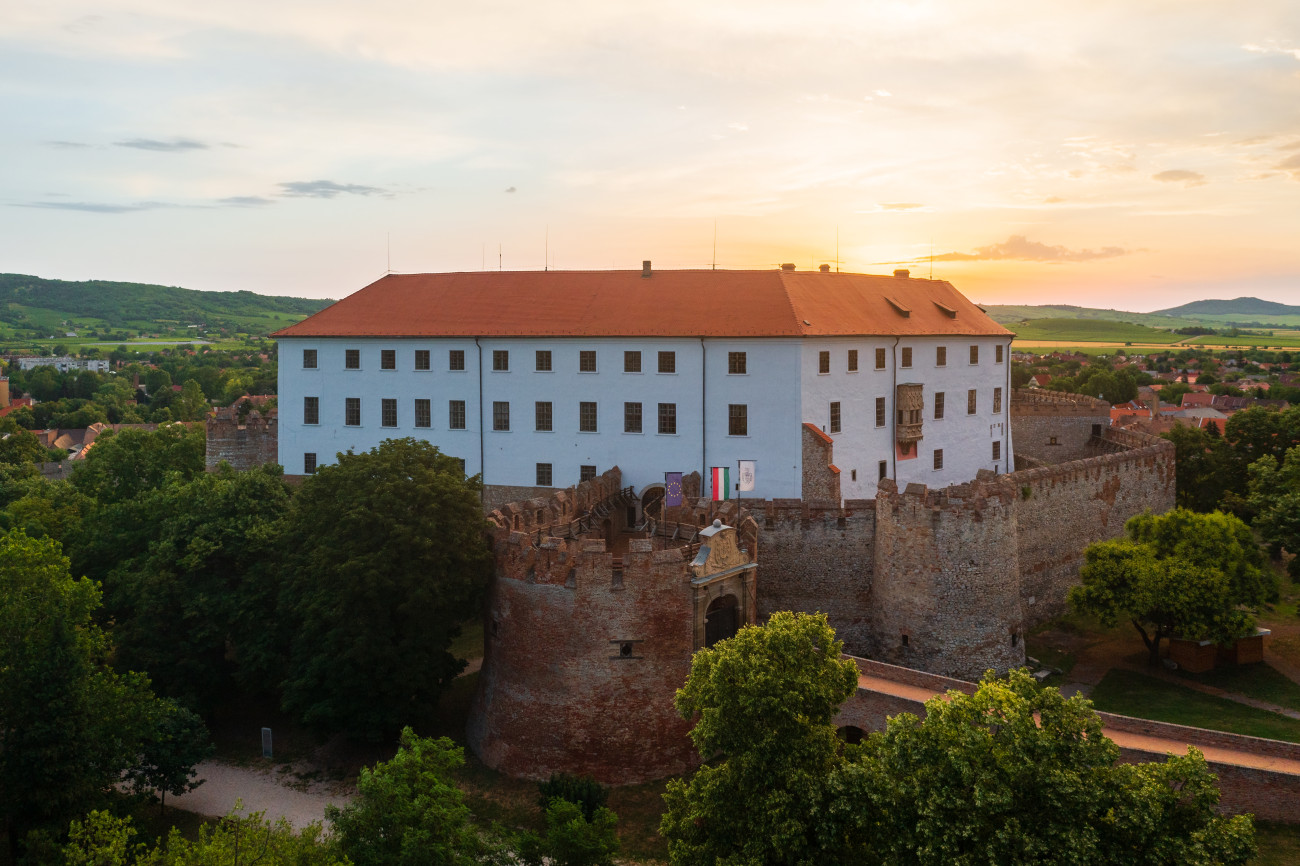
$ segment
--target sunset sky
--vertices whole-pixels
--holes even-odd
[[[710,267],[732,268],[835,264],[846,270],[886,273],[899,266],[943,278],[982,303],[1068,303],[1147,311],[1200,298],[1251,295],[1300,305],[1300,15],[1293,0],[1018,2],[763,2],[562,0],[517,2],[274,0],[5,0],[0,18],[0,270],[63,279],[109,279],[315,297],[342,297],[386,272],[399,272],[543,268],[568,269]]]

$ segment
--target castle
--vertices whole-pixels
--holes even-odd
[[[1109,405],[1091,398],[1010,388],[1010,333],[943,280],[798,271],[655,271],[647,261],[639,271],[391,274],[280,333],[278,458],[288,473],[310,473],[341,450],[365,450],[388,438],[408,435],[431,441],[483,481],[496,561],[486,614],[485,655],[468,726],[469,744],[486,764],[513,775],[540,778],[561,770],[625,784],[687,771],[698,759],[672,703],[696,651],[780,610],[824,611],[853,655],[946,676],[969,678],[1023,664],[1025,630],[1061,612],[1088,542],[1119,535],[1127,518],[1174,502],[1173,446],[1159,439],[1109,429]],[[743,463],[756,469],[744,487],[721,488],[722,469]],[[682,474],[684,499],[667,497],[667,474]]]
[[[484,662],[469,722],[470,745],[486,764],[515,776],[541,778],[558,771],[588,774],[608,783],[633,783],[687,771],[698,761],[671,701],[689,671],[691,653],[779,610],[824,611],[850,654],[952,677],[977,679],[988,667],[1001,671],[1024,663],[1024,631],[1062,612],[1087,544],[1120,534],[1126,519],[1147,509],[1164,512],[1174,501],[1173,445],[1160,439],[1108,428],[1108,405],[1091,397],[1017,390],[1010,401],[1019,469],[1006,475],[984,470],[972,481],[939,489],[881,481],[875,499],[714,501],[699,499],[699,478],[689,478],[682,508],[656,506],[639,525],[627,522],[636,492],[623,486],[618,468],[555,495],[508,504],[492,512],[496,566],[488,604]]]

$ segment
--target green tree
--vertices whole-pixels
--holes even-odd
[[[189,379],[184,383],[178,403],[179,417],[181,421],[199,421],[205,418],[210,407],[204,394],[204,389],[196,379]]]
[[[1175,445],[1175,473],[1177,502],[1179,506],[1201,512],[1208,512],[1220,508],[1228,483],[1229,473],[1228,464],[1232,459],[1229,445],[1222,437],[1217,427],[1200,428],[1179,424],[1161,436]]]
[[[108,638],[91,620],[101,598],[92,581],[70,577],[68,563],[53,541],[32,539],[17,531],[0,536],[0,816],[13,853],[29,830],[52,825],[65,826],[69,818],[88,809],[133,766],[149,733],[155,700],[142,676],[113,674],[107,664],[111,648]]]
[[[46,448],[34,434],[26,430],[0,434],[0,463],[14,464],[33,463],[48,461],[48,452]]]
[[[175,701],[170,699],[157,702],[150,733],[145,741],[137,764],[129,771],[128,776],[135,790],[141,793],[158,792],[161,813],[165,811],[165,799],[168,792],[178,797],[193,790],[204,782],[196,778],[196,765],[211,756],[215,750],[205,725],[200,717]]]
[[[342,809],[327,805],[326,815],[339,839],[342,852],[357,866],[458,866],[482,862],[494,853],[470,821],[470,813],[451,775],[464,761],[462,750],[446,738],[420,738],[408,727],[401,732],[399,749],[392,760],[361,770],[357,785],[357,797]]]
[[[130,818],[118,818],[106,812],[91,812],[84,820],[72,822],[68,842],[63,848],[63,863],[67,866],[243,866],[248,863],[263,866],[350,866],[349,861],[339,852],[336,841],[316,822],[297,832],[284,818],[274,823],[266,821],[262,812],[240,815],[237,810],[215,824],[202,825],[196,840],[187,839],[174,827],[167,838],[152,849],[134,841],[137,834]]]
[[[1300,446],[1289,449],[1281,463],[1273,456],[1265,456],[1249,466],[1249,504],[1256,514],[1254,526],[1266,542],[1293,554],[1287,570],[1294,580],[1300,578],[1300,538]]]
[[[620,849],[617,833],[617,817],[608,807],[598,807],[591,816],[586,815],[580,805],[558,797],[550,800],[545,807],[546,832],[544,836],[528,833],[522,834],[516,845],[520,860],[527,866],[541,866],[548,863],[557,866],[611,866]]]
[[[294,498],[286,523],[279,614],[289,637],[289,666],[284,686],[283,705],[309,725],[375,738],[392,735],[404,725],[430,717],[444,688],[465,666],[447,651],[462,622],[478,611],[491,564],[476,479],[464,479],[460,462],[422,440],[387,440],[369,452],[339,454],[338,462],[309,477]]]
[[[1200,514],[1179,508],[1164,515],[1141,514],[1127,521],[1126,539],[1098,542],[1086,548],[1081,585],[1073,588],[1069,596],[1071,607],[1093,615],[1110,627],[1122,617],[1129,618],[1147,646],[1151,665],[1158,664],[1160,641],[1173,637],[1226,642],[1249,633],[1255,621],[1243,607],[1255,607],[1276,596],[1277,586],[1248,527],[1236,517],[1219,512]]]
[[[840,745],[833,720],[841,704],[853,693],[859,677],[854,663],[840,659],[842,646],[824,616],[778,612],[763,627],[743,627],[735,637],[695,653],[689,677],[674,702],[684,718],[698,717],[690,736],[699,753],[710,761],[689,780],[670,780],[664,797],[667,808],[660,827],[674,864],[797,864],[835,861],[844,852],[827,842],[825,815],[832,799],[828,780],[840,762]]]
[[[73,474],[71,480],[78,489],[102,504],[114,503],[133,498],[144,490],[160,488],[170,478],[187,480],[203,472],[205,467],[206,433],[203,427],[169,424],[152,431],[129,429],[113,432],[107,431],[97,438],[85,459]]]
[[[1143,866],[1165,864],[1245,864],[1255,854],[1250,817],[1225,818],[1213,812],[1219,796],[1207,764],[1195,749],[1157,764],[1117,764],[1119,749],[1104,736],[1101,721],[1084,697],[1063,698],[1056,689],[1041,689],[1025,672],[1013,672],[1003,681],[989,674],[973,696],[954,691],[927,701],[924,719],[905,713],[889,720],[885,732],[867,738],[859,761],[850,761],[839,809],[862,811],[877,817],[874,853],[882,863],[957,866],[984,864],[1118,864]]]
[[[275,585],[271,578],[284,517],[289,507],[289,493],[278,465],[242,472],[225,468],[144,492],[132,500],[102,507],[84,524],[75,561],[86,564],[87,572],[104,580],[106,609],[115,618],[119,665],[148,671],[159,694],[178,699],[197,712],[210,712],[227,692],[237,664],[247,667],[245,682],[266,686],[267,653],[275,654]]]

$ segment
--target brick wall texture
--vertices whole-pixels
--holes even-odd
[[[274,411],[265,416],[256,410],[249,411],[244,424],[238,422],[237,410],[233,407],[218,408],[206,421],[206,469],[215,470],[222,460],[238,470],[246,470],[278,462],[277,423]]]

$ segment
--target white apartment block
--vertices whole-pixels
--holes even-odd
[[[765,271],[651,271],[648,262],[642,272],[479,272],[388,276],[279,333],[279,460],[289,474],[309,473],[344,450],[366,451],[386,439],[409,436],[429,440],[491,486],[522,488],[564,487],[616,465],[639,495],[663,485],[665,472],[701,472],[708,496],[709,468],[755,460],[755,488],[746,498],[805,498],[805,429],[809,424],[831,439],[841,498],[871,498],[880,477],[939,486],[971,480],[981,468],[1005,473],[1013,468],[1009,416],[1009,333],[945,282],[825,272]]]
[[[70,370],[84,370],[107,373],[109,369],[109,361],[105,360],[86,359],[64,356],[43,357],[35,356],[18,356],[19,369],[28,370],[43,366],[53,366],[61,372],[66,372]]]

